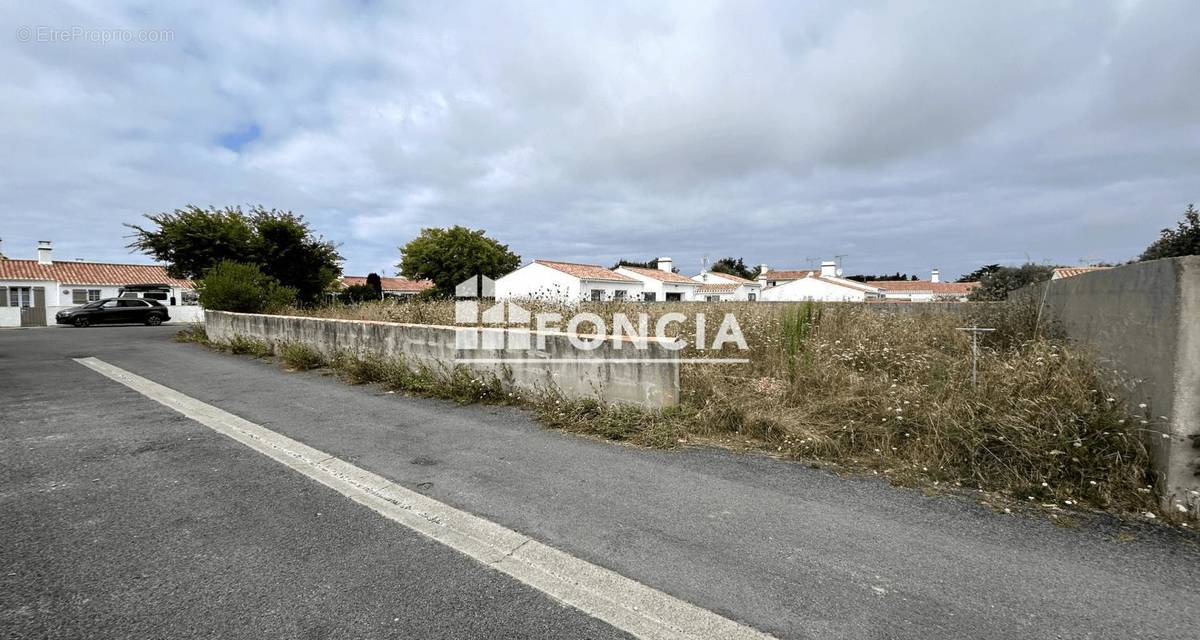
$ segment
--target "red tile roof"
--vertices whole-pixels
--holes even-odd
[[[665,282],[695,285],[699,283],[677,273],[664,271],[660,269],[655,269],[626,266],[622,266],[622,268],[647,277]]]
[[[741,285],[734,283],[725,284],[721,283],[707,283],[702,285],[697,289],[697,293],[731,293],[736,291]]]
[[[598,280],[628,282],[638,282],[634,279],[597,265],[541,260],[535,260],[534,262],[578,278],[588,280]]]
[[[120,285],[143,284],[166,284],[187,289],[195,288],[190,280],[170,277],[162,265],[104,263],[69,261],[42,265],[36,260],[10,260],[0,260],[0,280],[33,280],[54,281],[66,285]]]
[[[383,291],[402,292],[420,292],[435,286],[433,282],[429,280],[410,280],[403,278],[381,277],[381,285]],[[367,284],[367,276],[343,276],[340,281],[344,287]]]
[[[954,282],[942,282],[934,283],[930,281],[920,280],[915,281],[907,280],[897,281],[873,281],[869,284],[884,290],[897,292],[928,291],[934,294],[951,295],[965,295],[978,286],[977,282],[958,283]]]
[[[1095,271],[1098,271],[1110,269],[1112,267],[1068,267],[1064,268],[1056,268],[1053,273],[1054,279],[1059,279],[1072,277]]]
[[[810,274],[819,275],[819,271],[811,270],[769,270],[760,276],[770,281],[777,281],[794,280],[806,277]]]
[[[757,282],[753,280],[749,280],[736,275],[711,270],[706,273],[712,276],[725,279],[731,282],[742,284],[757,284]]]

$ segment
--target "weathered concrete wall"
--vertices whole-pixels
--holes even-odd
[[[679,365],[675,353],[666,347],[671,341],[650,339],[646,349],[637,349],[627,338],[618,342],[619,348],[610,340],[593,350],[577,349],[565,333],[506,329],[454,327],[235,313],[211,311],[205,313],[206,330],[211,341],[228,340],[238,335],[272,343],[301,342],[331,357],[340,352],[369,353],[389,358],[402,358],[414,365],[422,364],[437,371],[450,372],[456,365],[492,375],[520,390],[537,392],[555,388],[569,397],[597,398],[609,402],[634,403],[654,409],[679,404]]]
[[[1032,296],[1043,305],[1043,317],[1060,323],[1071,339],[1087,344],[1134,385],[1127,399],[1145,415],[1154,431],[1145,439],[1163,481],[1164,496],[1178,503],[1187,503],[1195,511],[1200,503],[1199,453],[1189,437],[1200,432],[1200,256],[1137,263],[1062,279],[1014,292],[1014,296]]]

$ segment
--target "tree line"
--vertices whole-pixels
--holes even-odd
[[[130,248],[142,252],[165,264],[170,276],[197,280],[201,304],[207,308],[254,312],[295,304],[310,305],[321,302],[335,291],[346,301],[380,299],[382,290],[379,274],[369,274],[366,284],[339,288],[342,258],[336,244],[317,235],[301,214],[255,205],[244,211],[241,207],[203,208],[190,205],[179,209],[146,215],[149,225],[131,224]],[[427,228],[400,249],[399,274],[412,280],[430,280],[434,285],[425,296],[454,296],[455,285],[478,273],[495,279],[516,269],[521,265],[521,257],[483,231],[456,226],[445,228]],[[971,300],[1004,300],[1011,290],[1050,279],[1056,266],[1030,263],[1018,266],[984,265],[957,281],[980,283],[971,294]],[[1135,261],[1141,261],[1200,254],[1200,211],[1190,204],[1175,228],[1162,229],[1158,237]],[[714,262],[709,270],[753,280],[759,275],[759,267],[748,267],[741,257],[728,256]],[[910,279],[907,273],[888,275],[848,276],[861,282]],[[658,268],[657,260],[642,262],[620,260],[617,265]]]

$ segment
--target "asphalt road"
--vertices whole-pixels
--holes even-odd
[[[315,373],[285,373],[273,364],[171,342],[175,327],[0,330],[0,634],[4,637],[618,637],[619,631],[416,534],[70,360],[90,355],[204,401],[598,565],[781,638],[1130,638],[1196,638],[1200,598],[1200,548],[1192,535],[1101,518],[1067,530],[1040,519],[998,514],[967,499],[927,496],[871,479],[846,479],[793,463],[708,449],[642,450],[546,431],[517,410],[402,397],[369,387],[351,387]]]

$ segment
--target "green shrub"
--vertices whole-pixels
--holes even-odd
[[[367,284],[356,285],[345,287],[340,293],[340,299],[346,303],[357,303],[380,300],[381,296],[373,287]]]
[[[208,345],[209,343],[205,327],[202,323],[191,323],[186,327],[177,332],[173,338],[175,342],[194,343],[204,345]]]
[[[273,349],[268,343],[252,338],[240,335],[235,335],[224,345],[232,354],[249,355],[260,358],[270,357],[273,353]]]
[[[258,313],[275,310],[294,303],[296,299],[296,290],[290,287],[284,287],[275,279],[266,275],[255,265],[228,261],[223,261],[207,271],[198,285],[200,303],[207,309],[249,313]]]
[[[304,344],[295,342],[289,342],[281,345],[276,349],[276,353],[284,365],[295,370],[309,370],[322,367],[327,363],[324,356],[317,350]]]

